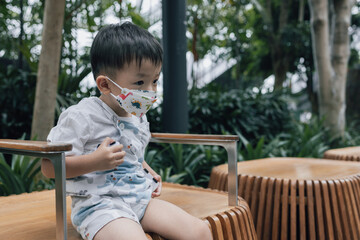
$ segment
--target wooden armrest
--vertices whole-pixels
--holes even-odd
[[[151,141],[154,142],[178,143],[189,144],[196,144],[196,143],[200,144],[217,143],[220,145],[222,145],[218,143],[222,143],[235,142],[239,140],[239,137],[236,135],[218,135],[196,134],[182,134],[162,133],[154,133],[150,134],[152,135]]]
[[[45,153],[62,152],[69,151],[73,148],[71,144],[59,143],[55,143],[43,141],[18,140],[10,139],[0,139],[0,151],[3,150],[12,150],[25,151],[40,152]]]

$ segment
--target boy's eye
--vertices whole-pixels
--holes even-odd
[[[139,86],[144,84],[144,81],[139,81],[134,84]]]
[[[157,79],[153,81],[153,84],[156,85],[159,83],[158,79]]]

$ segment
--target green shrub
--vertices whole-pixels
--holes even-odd
[[[8,66],[0,68],[0,101],[3,107],[0,117],[0,137],[5,138],[16,139],[21,137],[25,132],[26,136],[25,139],[29,139],[30,137],[34,102],[36,86],[36,73],[32,72],[29,70],[22,70],[13,65],[8,65]],[[58,93],[56,97],[56,118],[60,115],[61,111],[78,102],[83,98],[96,94],[95,88],[80,89],[79,84],[81,81],[90,71],[89,67],[82,69],[76,76],[69,76],[65,73],[65,69],[60,73],[58,87]]]
[[[35,91],[36,77],[33,73],[14,67],[16,66],[9,65],[7,68],[0,71],[0,100],[2,107],[0,122],[0,134],[1,138],[9,138],[13,139],[20,138],[25,132],[28,138],[30,134]]]
[[[13,194],[18,194],[26,192],[31,192],[37,190],[50,189],[54,187],[54,184],[52,180],[45,180],[39,177],[40,171],[40,158],[33,158],[28,156],[18,155],[12,155],[11,165],[8,164],[5,159],[3,154],[0,154],[0,196],[5,196]]]
[[[218,88],[209,86],[207,89],[201,89],[191,95],[190,100],[190,109],[189,113],[190,125],[190,133],[197,133],[220,134],[224,133],[235,134],[238,132],[251,142],[256,141],[264,136],[266,140],[274,138],[277,134],[291,129],[292,121],[291,114],[283,92],[269,93],[262,94],[260,93],[255,93],[251,90],[233,90],[225,92]]]
[[[150,144],[146,153],[145,158],[148,164],[161,176],[163,181],[192,185],[196,185],[206,187],[208,183],[212,167],[224,163],[226,159],[225,149],[215,146],[190,145],[172,144]]]
[[[328,138],[328,131],[323,127],[322,122],[313,117],[308,123],[294,122],[291,131],[280,133],[272,139],[266,142],[263,136],[257,143],[251,144],[243,137],[241,137],[240,150],[240,160],[248,160],[271,157],[302,157],[321,158],[326,150],[330,148],[331,139]]]
[[[263,135],[266,140],[272,139],[279,133],[292,129],[292,121],[291,112],[288,107],[286,93],[280,92],[263,94],[254,92],[250,90],[233,90],[225,92],[219,87],[210,85],[205,88],[192,91],[189,98],[189,133],[212,134],[235,134],[239,132],[250,142],[257,142]],[[161,106],[155,109],[151,109],[148,114],[148,118],[150,122],[151,131],[156,132],[162,131],[161,126]]]

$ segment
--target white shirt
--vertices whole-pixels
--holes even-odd
[[[66,109],[60,116],[57,125],[51,129],[47,139],[52,142],[65,142],[73,145],[73,150],[66,152],[66,156],[88,154],[96,150],[97,146],[102,143],[105,138],[109,137],[124,145],[123,149],[126,153],[123,163],[114,170],[89,173],[79,177],[67,180],[67,192],[73,195],[87,195],[88,193],[97,194],[107,194],[107,190],[99,187],[105,185],[110,176],[122,174],[126,172],[142,172],[142,163],[145,149],[149,141],[150,137],[149,124],[145,116],[140,119],[134,116],[128,117],[120,117],[106,104],[100,99],[96,97],[90,97],[82,100],[77,104]]]

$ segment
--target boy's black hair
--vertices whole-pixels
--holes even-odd
[[[95,79],[101,74],[107,74],[114,75],[116,70],[121,70],[125,64],[130,64],[134,59],[140,68],[143,59],[147,59],[157,66],[157,65],[162,63],[162,57],[163,51],[159,42],[146,30],[130,22],[126,22],[122,24],[112,24],[102,28],[96,36],[92,44],[90,52],[91,64],[93,74]]]

